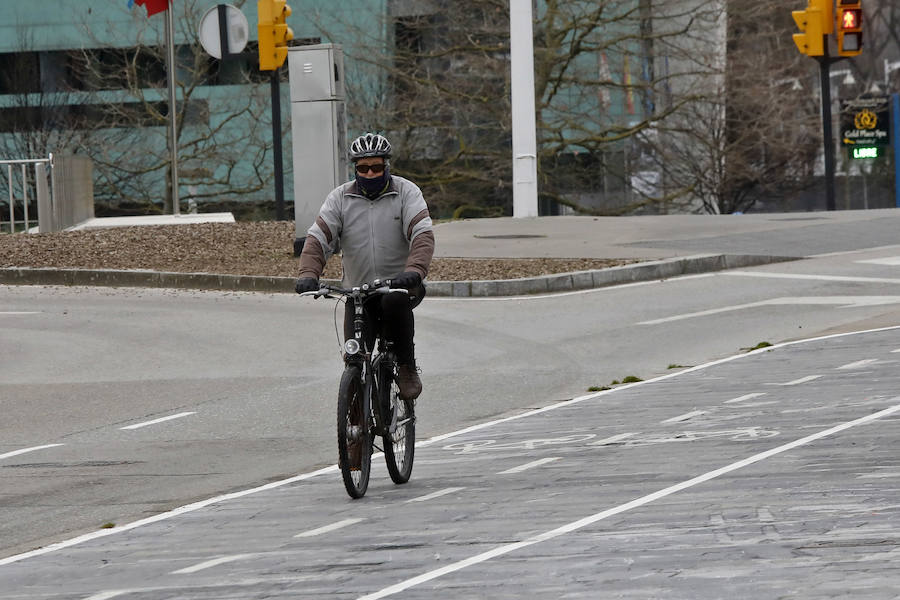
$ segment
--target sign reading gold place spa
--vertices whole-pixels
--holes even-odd
[[[843,146],[886,146],[890,144],[890,96],[875,96],[841,101],[840,105],[841,121],[841,129],[840,134]]]

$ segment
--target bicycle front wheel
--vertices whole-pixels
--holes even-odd
[[[388,361],[383,361],[379,367],[379,390],[381,412],[384,423],[384,453],[388,471],[392,480],[399,485],[405,483],[409,480],[412,471],[415,445],[415,425],[414,402],[402,399],[399,395],[399,389],[395,375],[395,366]]]
[[[341,380],[338,399],[337,430],[339,465],[346,490],[352,498],[361,498],[366,492],[370,475],[373,438],[369,427],[364,398],[364,386],[360,365],[348,365],[345,369]]]

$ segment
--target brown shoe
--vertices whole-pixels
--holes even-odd
[[[422,384],[418,374],[418,370],[414,363],[412,364],[399,364],[397,370],[397,381],[400,397],[406,400],[414,400],[419,397],[422,391]]]

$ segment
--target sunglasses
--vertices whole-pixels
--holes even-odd
[[[357,164],[356,167],[356,172],[364,175],[370,171],[376,174],[379,174],[384,172],[386,165],[384,164],[365,165]]]

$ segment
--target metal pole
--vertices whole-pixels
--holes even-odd
[[[511,107],[512,119],[513,182],[513,217],[531,217],[538,216],[536,132],[532,7],[532,0],[510,0]]]
[[[830,62],[828,54],[828,47],[826,42],[824,55],[818,59],[820,66],[820,82],[822,93],[823,144],[824,148],[826,199],[826,210],[832,211],[836,209],[835,202],[835,162],[831,104],[830,81],[829,73],[830,69]]]
[[[25,232],[27,232],[29,225],[28,199],[27,188],[27,165],[22,163],[22,174],[23,196],[23,212],[25,228]]]
[[[900,94],[894,93],[892,96],[892,105],[893,109],[891,117],[893,126],[893,139],[892,141],[895,177],[895,206],[900,208],[900,159],[897,158],[900,153]]]
[[[176,83],[176,69],[174,41],[175,30],[174,25],[174,9],[170,2],[166,15],[166,24],[165,31],[166,35],[169,102],[169,144],[171,168],[171,186],[173,215],[178,215],[180,211],[180,203],[178,191],[177,126]]]
[[[284,197],[282,143],[281,118],[280,93],[280,68],[276,68],[271,74],[271,91],[272,113],[273,147],[276,220],[284,220]]]
[[[10,225],[10,234],[15,233],[14,226],[14,208],[13,189],[12,168],[12,164],[7,165],[8,169],[9,195],[9,203]]]
[[[227,15],[227,5],[223,4],[217,5],[219,30],[220,40],[221,60],[223,64],[230,56],[230,52],[228,38]]]

